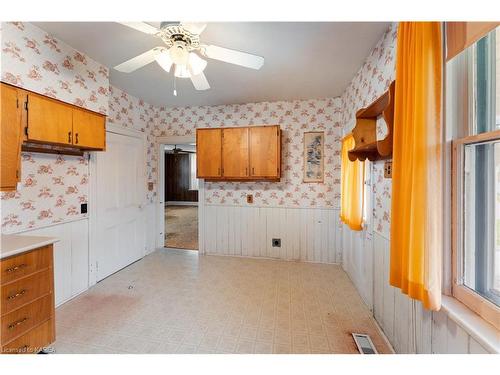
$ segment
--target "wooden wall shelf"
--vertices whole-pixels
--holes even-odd
[[[389,159],[392,155],[393,126],[395,82],[394,80],[387,91],[367,107],[357,111],[356,116],[356,124],[352,132],[355,142],[355,147],[347,153],[351,161],[359,160],[363,161],[367,159],[371,161]],[[376,140],[376,124],[377,120],[381,115],[384,119],[387,126],[387,136],[382,140]]]

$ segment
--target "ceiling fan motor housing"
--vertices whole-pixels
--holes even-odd
[[[159,34],[160,38],[164,41],[168,48],[170,48],[176,43],[180,43],[184,44],[188,52],[199,49],[200,47],[200,39],[198,34],[194,34],[190,32],[180,24],[162,22],[161,27]]]

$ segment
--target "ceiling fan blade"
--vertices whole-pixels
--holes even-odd
[[[238,65],[257,70],[261,68],[264,62],[264,58],[260,56],[234,50],[212,45],[206,45],[202,50],[206,57]]]
[[[206,23],[194,22],[181,22],[182,27],[190,32],[190,33],[199,35],[200,34],[203,32],[207,25]]]
[[[154,61],[158,55],[159,55],[163,52],[164,48],[160,47],[156,47],[152,49],[131,59],[124,62],[114,67],[117,70],[126,73],[130,73]]]
[[[134,29],[144,33],[153,35],[159,32],[159,30],[155,27],[143,22],[117,22],[123,25]]]
[[[210,86],[203,72],[199,73],[201,74],[191,76],[191,80],[196,90],[206,90],[210,89]]]

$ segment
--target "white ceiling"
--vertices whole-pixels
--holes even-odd
[[[206,91],[196,91],[189,79],[177,79],[178,97],[173,97],[173,78],[155,63],[128,74],[111,69],[110,80],[113,85],[154,105],[177,106],[210,105],[332,97],[340,95],[390,24],[382,22],[237,22],[231,23],[209,23],[201,37],[202,42],[256,54],[265,57],[264,67],[257,71],[210,59],[204,72],[212,88]],[[160,39],[112,22],[36,22],[38,26],[104,65],[112,67],[154,47],[163,45]],[[158,27],[160,22],[149,22]]]

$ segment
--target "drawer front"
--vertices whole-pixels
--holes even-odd
[[[24,335],[14,340],[7,344],[2,346],[2,353],[7,354],[24,354],[37,353],[46,347],[50,345],[55,341],[54,334],[54,321],[51,319],[31,330]]]
[[[34,327],[38,326],[41,323],[51,318],[52,308],[52,293],[42,298],[37,300],[30,304],[14,311],[1,317],[1,327],[0,331],[1,335],[1,342],[5,344],[15,338],[25,333]]]
[[[37,273],[19,280],[2,286],[0,295],[1,297],[1,316],[8,313],[35,299],[51,292],[53,283],[52,278],[52,268],[50,268],[45,271]]]
[[[8,258],[0,261],[0,284],[2,285],[28,275],[42,269],[47,268],[52,265],[52,244],[32,251]]]

